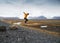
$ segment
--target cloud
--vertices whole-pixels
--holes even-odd
[[[29,12],[30,15],[28,16],[38,16],[43,15],[49,18],[50,17],[55,15],[56,16],[60,16],[60,0],[0,0],[0,16],[9,16],[10,18],[10,16],[14,17],[12,16],[16,17],[16,16],[20,18],[23,18],[23,12],[25,11]],[[56,7],[56,5],[57,5],[57,6]]]
[[[21,0],[0,0],[0,4],[18,4],[22,2]]]
[[[30,4],[33,5],[31,4],[36,5],[60,5],[60,0],[24,0],[26,1],[22,1],[26,4]]]
[[[49,6],[49,4],[53,5],[57,4],[58,5],[59,4],[60,6],[60,0],[0,0],[0,5],[1,3],[10,4],[28,4],[39,5],[44,5],[48,4]]]

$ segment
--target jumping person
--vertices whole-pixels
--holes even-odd
[[[24,19],[26,24],[28,20],[27,17],[29,14],[29,13],[22,12],[24,13]]]

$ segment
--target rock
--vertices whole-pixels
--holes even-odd
[[[6,31],[6,26],[0,26],[0,31]]]
[[[8,29],[14,30],[18,29],[18,26],[14,25],[12,25],[8,27],[10,28]]]
[[[20,25],[22,23],[20,22],[16,22],[18,23],[13,23],[13,25]]]

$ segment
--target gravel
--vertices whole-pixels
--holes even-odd
[[[4,32],[0,32],[0,43],[60,43],[60,37],[55,36],[48,34],[44,34],[46,33],[39,32],[32,30],[26,29],[21,27],[17,27],[19,28],[15,30],[6,29],[8,30]]]

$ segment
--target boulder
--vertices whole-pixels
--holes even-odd
[[[0,26],[0,31],[3,31],[1,32],[6,31],[6,26]]]
[[[18,26],[14,25],[13,25],[9,26],[10,31],[11,30],[15,30],[18,29]]]

